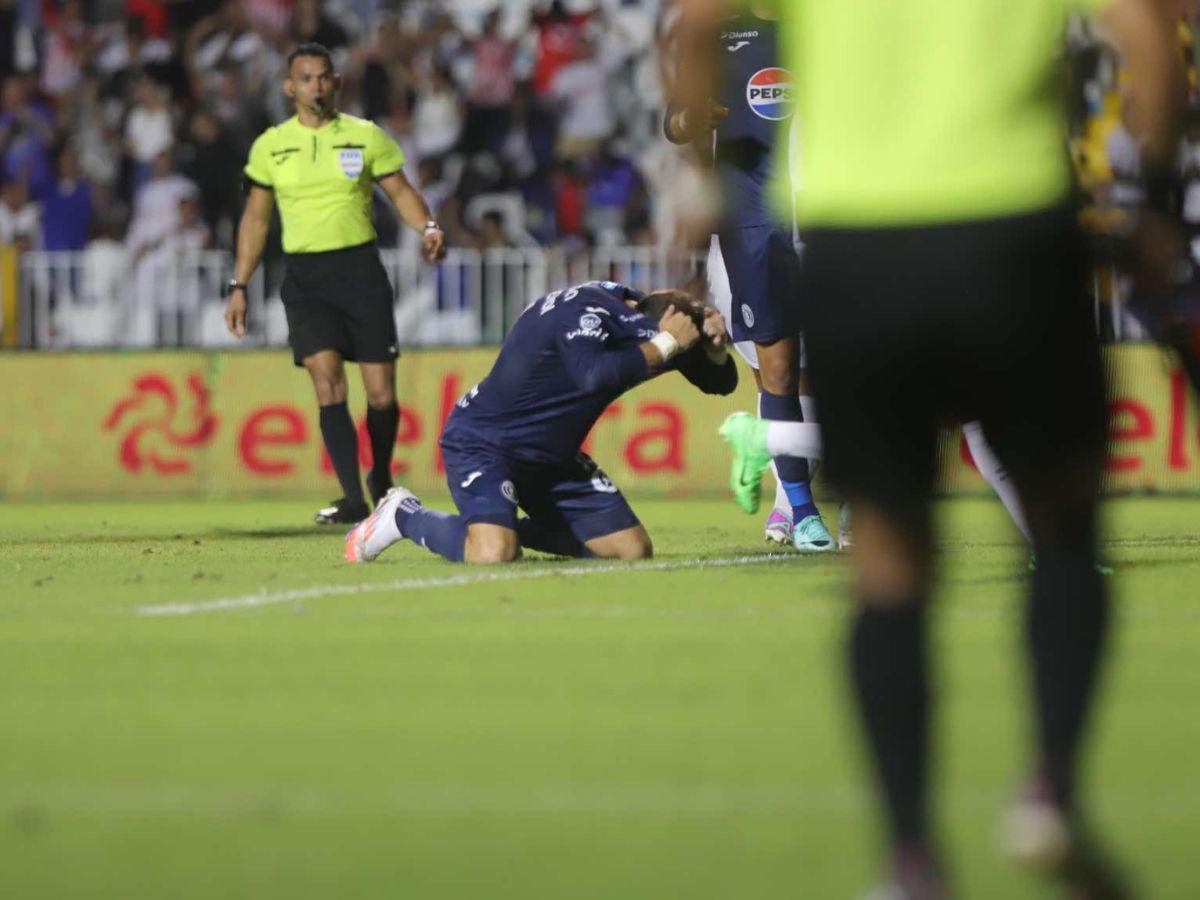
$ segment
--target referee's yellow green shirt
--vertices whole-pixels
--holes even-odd
[[[263,132],[253,143],[244,172],[250,183],[273,190],[282,222],[282,243],[286,253],[307,253],[334,250],[366,243],[376,238],[371,216],[373,181],[401,170],[405,157],[396,143],[371,121],[340,113],[317,129],[302,126],[296,116]]]
[[[798,222],[807,227],[870,227],[916,225],[996,217],[1052,206],[1067,199],[1072,181],[1066,146],[1063,46],[1068,14],[1103,7],[1109,0],[778,0],[783,36],[783,65],[792,72],[801,144],[791,172]],[[790,211],[792,204],[777,196],[777,208]]]

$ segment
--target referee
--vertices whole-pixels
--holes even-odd
[[[927,624],[933,570],[930,501],[935,481],[937,425],[949,419],[979,420],[1022,495],[1037,556],[1025,618],[1036,741],[1028,781],[1006,820],[1006,848],[1012,857],[1055,876],[1079,900],[1132,896],[1081,827],[1076,788],[1079,757],[1109,627],[1109,607],[1096,565],[1096,507],[1104,439],[1104,380],[1084,286],[1086,260],[1073,209],[1060,69],[1067,12],[1097,12],[1124,51],[1149,197],[1160,197],[1173,160],[1174,50],[1159,0],[783,0],[784,64],[794,75],[796,114],[803,125],[795,201],[806,244],[801,287],[812,384],[823,427],[828,475],[855,511],[857,605],[849,642],[851,680],[893,841],[891,880],[881,895],[898,900],[940,900],[948,896],[928,815],[930,699]],[[685,0],[680,49],[693,76],[685,85],[688,116],[704,114],[714,81],[710,41],[730,0]]]
[[[423,199],[400,171],[405,159],[398,145],[372,122],[338,112],[335,104],[340,81],[326,47],[306,42],[289,54],[283,91],[295,104],[296,116],[263,132],[253,144],[244,171],[249,194],[239,228],[234,277],[227,285],[226,327],[239,338],[246,334],[246,285],[261,259],[274,204],[280,212],[287,271],[281,290],[295,364],[308,370],[316,392],[322,436],[344,496],[315,514],[319,524],[354,523],[369,515],[358,468],[357,435],[347,405],[346,360],[358,362],[368,402],[366,419],[374,463],[366,479],[372,501],[378,501],[391,486],[390,468],[399,417],[394,377],[398,343],[393,310],[394,294],[376,249],[371,213],[374,184],[383,188],[403,221],[423,235],[423,256],[433,263],[445,256],[445,238]]]

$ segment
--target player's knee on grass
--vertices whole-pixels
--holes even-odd
[[[521,550],[517,533],[501,526],[484,523],[476,523],[469,526],[464,551],[463,561],[469,564],[498,564],[511,562],[519,558]]]
[[[642,526],[638,526],[587,541],[585,547],[597,558],[628,560],[650,559],[653,555],[653,546],[650,537]]]

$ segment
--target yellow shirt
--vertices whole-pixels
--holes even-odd
[[[405,158],[398,145],[373,122],[338,112],[333,119],[316,129],[301,125],[296,116],[263,132],[253,143],[244,172],[251,183],[272,190],[281,216],[283,248],[288,253],[307,253],[334,250],[366,243],[377,237],[371,220],[373,181],[400,170]]]
[[[1107,0],[780,0],[783,64],[793,73],[795,105],[802,138],[793,169],[797,220],[804,226],[857,227],[914,225],[1002,216],[1054,205],[1067,199],[1071,183],[1065,129],[1063,37],[1070,10],[1102,7]],[[791,211],[790,198],[776,193],[776,208]]]

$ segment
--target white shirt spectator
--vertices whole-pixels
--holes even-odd
[[[418,154],[422,157],[436,157],[450,150],[455,145],[462,128],[462,115],[458,95],[448,84],[437,87],[432,87],[419,93],[413,112],[413,131]]]
[[[41,230],[39,205],[28,201],[14,210],[7,202],[0,202],[0,245],[12,244],[21,239],[28,242],[30,248],[35,248],[40,244]]]
[[[198,195],[198,187],[189,179],[177,173],[150,179],[136,197],[126,243],[131,253],[136,255],[152,247],[175,232],[179,225],[179,209],[181,200]]]
[[[130,148],[132,157],[139,163],[150,164],[159,153],[171,148],[174,139],[171,114],[167,108],[152,109],[139,105],[132,110],[126,123],[125,136]]]
[[[563,66],[555,77],[552,88],[552,94],[565,101],[565,108],[560,128],[563,135],[571,140],[600,140],[609,136],[614,129],[614,117],[608,96],[606,73],[598,63],[590,59],[584,59]]]

